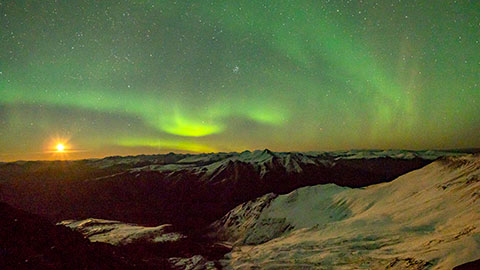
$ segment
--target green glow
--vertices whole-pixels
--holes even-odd
[[[156,139],[141,138],[137,138],[133,139],[122,139],[116,142],[121,146],[134,147],[146,147],[144,146],[156,148],[160,150],[164,149],[165,150],[169,150],[174,149],[202,153],[217,152],[218,150],[212,147],[195,143],[182,141],[160,140]]]
[[[182,116],[178,113],[173,113],[173,118],[170,124],[163,124],[163,130],[169,133],[177,135],[186,136],[198,137],[212,134],[217,133],[221,131],[221,127],[218,125],[208,124],[203,122],[199,123],[186,118]]]
[[[0,159],[29,158],[27,151],[40,152],[51,134],[65,134],[95,157],[128,150],[137,153],[145,147],[186,151],[228,151],[261,148],[276,150],[327,150],[357,148],[443,148],[480,146],[478,131],[480,124],[480,52],[478,3],[470,1],[432,3],[426,0],[411,2],[385,1],[280,1],[260,2],[243,0],[235,1],[203,1],[199,3],[163,1],[128,1],[120,3],[108,0],[95,3],[79,3],[81,7],[46,1],[29,2],[9,0],[2,2],[0,46]]]

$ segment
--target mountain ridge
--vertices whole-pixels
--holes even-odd
[[[232,243],[233,249],[223,260],[224,269],[243,269],[249,265],[264,268],[284,267],[288,268],[303,267],[302,269],[354,269],[449,269],[480,257],[478,238],[480,234],[480,208],[478,202],[480,198],[480,154],[467,156],[442,158],[422,168],[405,174],[392,181],[361,188],[342,187],[332,184],[303,187],[285,195],[269,194],[240,205],[210,226],[219,239]]]
[[[115,157],[97,160],[10,163],[0,164],[0,200],[27,211],[48,217],[52,222],[72,219],[100,218],[153,226],[169,223],[190,230],[195,230],[214,221],[239,204],[271,192],[282,194],[290,192],[298,187],[330,183],[335,183],[342,186],[359,187],[389,181],[409,171],[420,168],[442,156],[461,155],[459,152],[382,150],[326,152],[272,152],[267,149],[250,152],[234,153],[145,155],[133,157]]]

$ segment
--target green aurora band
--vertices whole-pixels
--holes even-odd
[[[480,147],[480,2],[474,1],[241,1],[121,1],[58,1],[11,1],[0,2],[0,126],[0,160],[51,158],[40,153],[49,147],[52,136],[69,138],[72,147],[82,150],[71,158],[120,154],[152,153],[173,151],[190,152],[234,151],[262,148],[283,151],[325,150],[359,148],[449,148]]]

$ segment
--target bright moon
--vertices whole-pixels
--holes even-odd
[[[64,151],[65,148],[63,144],[58,144],[56,147],[57,151],[61,152]]]

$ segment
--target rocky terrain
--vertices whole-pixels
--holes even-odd
[[[0,164],[0,200],[14,207],[2,204],[6,210],[2,212],[1,263],[8,269],[111,269],[190,269],[453,269],[474,269],[478,266],[479,228],[479,156],[470,154],[474,150],[454,151],[360,151],[275,153],[267,150],[253,152],[202,154],[198,155],[180,154],[122,157],[73,161],[23,161]],[[39,239],[40,246],[30,247],[30,239]],[[105,258],[104,263],[98,263],[99,258]]]
[[[480,257],[480,155],[441,159],[423,168],[403,175],[391,182],[374,185],[363,188],[348,188],[332,184],[303,187],[285,195],[269,194],[238,206],[211,226],[219,238],[230,242],[234,248],[222,261],[225,269],[251,269],[256,266],[265,269],[295,268],[308,269],[449,269]]]
[[[86,239],[81,234],[63,226],[56,226],[43,218],[11,207],[0,202],[0,269],[10,269],[14,270],[23,269],[101,269],[170,269],[170,263],[160,257],[150,261],[144,261],[141,257],[133,256],[130,250],[118,248],[111,245],[100,243],[92,243]]]
[[[300,187],[328,183],[335,183],[342,186],[360,187],[391,180],[409,171],[420,168],[441,156],[460,154],[455,152],[429,151],[360,151],[292,153],[275,153],[268,150],[250,152],[202,154],[198,155],[178,154],[126,157],[114,157],[90,160],[41,162],[20,162],[0,164],[0,200],[32,213],[42,215],[55,222],[71,219],[99,218],[155,226],[168,223],[189,231],[208,225],[239,204],[271,192],[282,194],[290,192]]]

